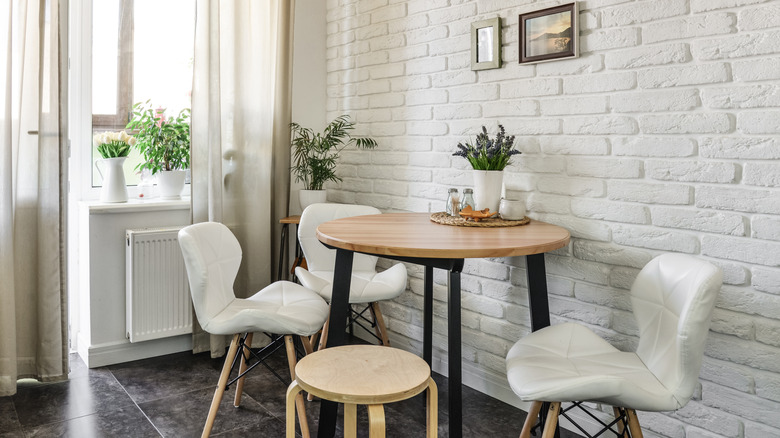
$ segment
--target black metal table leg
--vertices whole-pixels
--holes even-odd
[[[450,269],[448,284],[448,358],[449,420],[449,437],[454,438],[460,438],[462,434],[462,369],[461,346],[461,280],[460,275],[463,265],[462,259]]]
[[[331,300],[327,347],[343,345],[345,341],[346,320],[348,315],[349,297],[353,257],[354,252],[337,248],[333,284],[333,291]],[[332,438],[335,434],[338,404],[324,399],[321,402],[318,431],[318,438]]]
[[[281,281],[285,263],[284,262],[285,252],[285,248],[287,244],[288,228],[288,224],[284,223],[282,225],[280,245],[280,250],[278,264],[277,281]]]
[[[433,266],[425,266],[424,281],[423,321],[423,327],[424,331],[423,336],[423,359],[427,362],[429,366],[432,366],[432,343],[433,321]]]

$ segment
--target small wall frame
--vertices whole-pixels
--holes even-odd
[[[568,58],[576,58],[579,54],[579,40],[578,11],[577,2],[525,13],[519,15],[519,63],[533,63]]]
[[[478,21],[471,24],[471,70],[481,70],[499,68],[501,67],[501,24],[500,17]]]

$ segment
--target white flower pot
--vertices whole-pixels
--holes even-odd
[[[161,171],[156,174],[158,187],[161,199],[166,199],[171,200],[176,199],[180,199],[185,183],[186,170],[172,170],[170,171]]]
[[[100,159],[95,161],[95,165],[103,180],[100,195],[100,201],[114,203],[127,202],[128,196],[124,174],[123,165],[127,157],[116,157],[112,158]],[[101,171],[101,164],[103,168]]]
[[[327,199],[327,192],[324,188],[323,190],[300,190],[299,195],[299,201],[302,211],[307,207],[312,204],[319,203],[325,203]]]
[[[499,205],[502,193],[503,179],[504,171],[492,170],[474,170],[473,176],[474,182],[474,193],[475,209],[479,211],[489,207],[491,213],[499,211]]]

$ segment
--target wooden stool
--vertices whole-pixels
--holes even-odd
[[[320,398],[344,404],[344,438],[356,438],[356,404],[368,405],[369,427],[369,437],[374,438],[385,438],[385,421],[383,404],[404,400],[412,397],[427,389],[427,438],[436,437],[438,428],[437,415],[438,396],[437,387],[431,376],[430,366],[419,357],[403,350],[383,346],[369,345],[350,345],[329,348],[312,353],[300,360],[295,368],[295,377],[287,392],[286,428],[288,438],[295,436],[295,400],[298,393],[304,390]]]

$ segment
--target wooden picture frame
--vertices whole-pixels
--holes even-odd
[[[473,22],[471,25],[471,70],[481,70],[497,68],[501,68],[501,28],[500,17]]]
[[[525,13],[519,15],[519,63],[531,63],[548,61],[567,58],[575,58],[579,56],[579,38],[578,11],[577,2]]]

